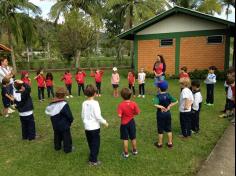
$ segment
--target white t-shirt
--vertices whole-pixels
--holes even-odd
[[[199,109],[199,104],[202,103],[203,98],[202,97],[201,92],[198,92],[193,95],[194,99],[192,108],[194,109],[192,110],[198,111]]]
[[[12,70],[11,67],[7,66],[8,67],[4,67],[0,66],[0,81],[2,84],[2,81],[5,76],[10,74]],[[12,84],[14,81],[12,77],[10,80],[10,84]]]
[[[100,107],[98,101],[94,100],[87,100],[83,102],[82,107],[82,111],[81,116],[84,124],[85,130],[95,130],[100,129],[100,123],[105,125],[106,121],[101,115],[101,112]]]
[[[138,81],[140,84],[145,83],[145,81],[146,73],[142,72],[143,73],[138,73]]]
[[[190,112],[191,110],[191,106],[186,110],[184,109],[185,105],[185,99],[187,99],[193,102],[194,98],[192,93],[190,89],[189,88],[185,88],[181,91],[180,98],[179,111],[182,112]]]
[[[227,94],[227,98],[231,100],[233,99],[233,93],[230,85],[228,88]]]

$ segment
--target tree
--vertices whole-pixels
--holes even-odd
[[[233,6],[235,9],[235,0],[223,0],[222,5],[224,7],[226,7],[226,11],[225,12],[227,20],[228,20],[229,14],[231,14],[232,13],[230,9],[230,6]]]
[[[141,0],[109,0],[106,5],[108,8],[109,9],[116,9],[120,8],[121,11],[120,16],[121,17],[125,17],[125,21],[124,24],[123,29],[128,30],[126,29],[131,29],[134,25],[141,21],[146,20],[155,15],[163,9],[164,9],[165,1],[161,0],[145,0],[147,1]],[[131,40],[130,46],[131,46],[130,53],[132,61],[131,67],[134,68],[134,56],[133,47],[133,43]]]
[[[0,2],[0,21],[1,29],[6,31],[8,35],[8,40],[11,50],[11,56],[12,60],[13,68],[16,72],[16,65],[14,53],[14,41],[19,42],[22,37],[23,30],[31,30],[27,28],[23,29],[21,24],[22,18],[23,20],[24,18],[25,22],[30,24],[30,17],[27,16],[27,12],[31,11],[32,13],[37,14],[41,13],[41,12],[40,8],[36,6],[32,3],[27,0],[5,0]]]
[[[96,32],[93,24],[91,18],[87,17],[75,10],[65,14],[65,22],[64,24],[60,26],[59,33],[59,39],[61,52],[65,55],[69,55],[74,57],[75,59],[75,63],[76,67],[80,67],[80,59],[81,53],[85,51],[94,45]]]

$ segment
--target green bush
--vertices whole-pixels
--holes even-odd
[[[190,72],[189,73],[190,78],[192,79],[196,79],[205,80],[207,76],[208,72],[208,71],[207,69],[201,70],[199,70],[195,69],[194,71]],[[225,72],[223,71],[216,70],[215,73],[218,81],[219,80],[224,80],[225,78]]]

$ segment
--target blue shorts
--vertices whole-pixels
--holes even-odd
[[[120,128],[120,139],[124,140],[128,140],[128,139],[132,140],[136,139],[136,127],[134,119],[132,119],[129,123],[125,125],[121,125]]]
[[[2,100],[4,108],[9,108],[11,104],[10,100],[7,98],[2,98]]]

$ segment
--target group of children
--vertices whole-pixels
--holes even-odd
[[[200,129],[199,124],[199,117],[203,99],[200,90],[200,81],[196,80],[191,81],[187,72],[187,67],[182,67],[179,81],[181,90],[179,101],[168,92],[168,81],[162,80],[157,83],[158,92],[154,99],[154,106],[157,110],[156,116],[157,122],[158,140],[153,144],[158,148],[163,148],[163,135],[166,131],[168,138],[167,147],[172,149],[173,145],[171,119],[171,108],[179,102],[180,121],[181,133],[180,137],[185,138],[190,137],[193,132],[198,133]],[[66,95],[72,97],[71,93],[72,81],[72,76],[68,70],[62,78],[66,86],[66,89],[62,87],[57,89],[54,96],[53,85],[53,77],[51,73],[47,74],[45,79],[41,70],[35,78],[38,84],[38,95],[40,100],[44,100],[44,88],[46,87],[48,92],[48,96],[52,95],[54,97],[51,103],[46,108],[45,113],[50,116],[54,134],[54,146],[55,150],[59,150],[63,147],[65,153],[70,153],[72,150],[72,139],[70,129],[73,120],[73,116],[69,106],[65,99]],[[91,76],[95,78],[96,87],[90,84],[84,87],[86,73],[79,69],[75,77],[78,84],[78,96],[82,90],[87,98],[82,105],[81,117],[84,124],[85,133],[90,152],[89,157],[89,165],[96,166],[100,164],[98,157],[100,145],[100,123],[108,127],[108,122],[103,118],[99,104],[95,99],[96,96],[101,96],[101,87],[102,77],[104,72],[100,70],[91,71]],[[129,157],[128,146],[128,141],[130,138],[132,145],[132,155],[138,155],[136,140],[136,127],[134,117],[140,113],[140,109],[135,102],[130,100],[132,95],[135,96],[135,74],[131,70],[128,75],[129,88],[123,88],[120,94],[123,100],[117,107],[117,115],[121,118],[120,133],[120,138],[123,142],[123,151],[122,155],[125,159]],[[33,103],[30,95],[31,89],[31,81],[28,77],[28,73],[24,72],[22,79],[14,81],[14,91],[13,96],[5,96],[8,94],[4,88],[9,82],[8,78],[3,79],[2,88],[2,96],[15,102],[20,118],[22,129],[22,139],[33,140],[36,136],[33,112]],[[227,94],[227,99],[226,114],[229,115],[229,106],[234,113],[235,95],[234,78],[235,74],[233,69],[228,72],[226,84],[228,85]],[[216,82],[216,77],[214,73],[215,67],[209,67],[209,72],[205,82],[207,86],[207,97],[206,104],[212,106],[214,102],[214,85]],[[115,66],[111,77],[111,81],[114,91],[113,93],[114,97],[118,97],[118,90],[120,79],[117,68]],[[138,74],[139,93],[139,97],[145,97],[145,75],[143,68]]]

